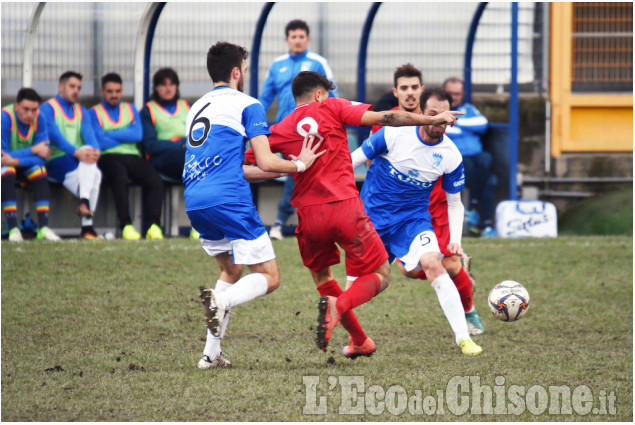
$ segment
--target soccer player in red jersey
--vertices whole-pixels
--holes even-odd
[[[483,334],[484,328],[473,303],[472,284],[470,277],[461,264],[460,256],[450,253],[447,249],[450,239],[447,208],[447,200],[445,192],[442,188],[442,176],[433,187],[430,197],[429,211],[431,215],[433,228],[438,241],[441,252],[444,256],[442,263],[456,286],[462,302],[470,335]],[[394,75],[394,87],[392,91],[399,104],[391,110],[399,110],[421,114],[420,97],[425,88],[423,84],[421,71],[411,64],[405,64],[396,69]],[[403,274],[408,277],[425,280],[426,276],[423,270],[414,270],[408,273],[398,260],[398,265]],[[372,135],[383,126],[372,126],[371,133]]]
[[[457,114],[451,110],[433,117],[401,111],[372,112],[372,106],[339,98],[329,98],[329,91],[334,84],[319,73],[304,70],[293,80],[292,89],[297,106],[284,120],[270,128],[272,133],[269,139],[271,150],[288,156],[297,154],[306,135],[313,136],[321,141],[326,152],[306,172],[294,175],[296,185],[291,200],[292,206],[297,209],[298,222],[296,233],[303,263],[310,271],[320,293],[317,342],[320,349],[326,350],[332,331],[340,321],[351,337],[351,341],[343,350],[344,355],[351,358],[372,354],[376,349],[374,342],[366,335],[351,309],[369,301],[388,286],[390,269],[388,257],[382,242],[365,212],[355,182],[345,126],[387,125],[392,126],[421,125],[443,123],[454,124]],[[343,291],[333,276],[331,266],[340,263],[340,253],[336,244],[345,250],[346,271],[349,281],[354,281],[347,290]],[[245,174],[248,180],[276,177],[280,174],[262,172],[255,167],[244,166]],[[253,152],[247,151],[246,158],[247,162],[255,163]]]

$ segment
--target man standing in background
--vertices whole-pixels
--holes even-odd
[[[285,27],[285,40],[289,48],[289,52],[275,59],[272,64],[267,74],[259,100],[267,111],[276,96],[278,100],[278,109],[275,120],[276,124],[292,112],[296,106],[292,91],[292,82],[296,75],[302,71],[315,71],[325,76],[328,80],[333,81],[333,73],[325,58],[308,50],[309,41],[309,26],[303,20],[292,20]],[[295,211],[290,202],[291,196],[295,185],[293,177],[286,177],[282,196],[278,206],[278,214],[269,234],[272,239],[282,240],[282,228],[288,219]],[[329,92],[331,97],[337,97],[337,91],[334,89]]]

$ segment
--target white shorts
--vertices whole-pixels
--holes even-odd
[[[417,268],[420,268],[420,260],[423,255],[430,252],[437,252],[442,257],[434,231],[424,231],[413,238],[407,254],[403,256],[399,257],[406,271],[411,271]]]
[[[204,250],[211,256],[215,256],[225,252],[231,252],[233,258],[234,264],[250,265],[263,263],[270,260],[274,259],[275,255],[272,243],[267,232],[254,240],[248,240],[242,239],[230,240],[226,238],[218,240],[208,240],[201,237],[201,244]]]

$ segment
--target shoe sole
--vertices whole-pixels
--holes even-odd
[[[366,353],[359,353],[351,354],[343,353],[344,356],[349,359],[354,360],[359,357],[371,357],[376,351],[376,347],[372,352]]]
[[[330,334],[329,327],[327,323],[327,318],[329,311],[329,304],[327,296],[322,296],[318,303],[318,324],[316,334],[317,334],[316,341],[317,345],[321,350],[326,351],[330,338]]]
[[[212,310],[210,307],[212,303],[212,299],[213,297],[211,289],[207,289],[202,286],[198,288],[201,290],[200,297],[205,307],[206,324],[211,333],[216,337],[220,337],[220,332],[222,325],[222,320],[220,320],[216,317],[218,309],[216,306]]]

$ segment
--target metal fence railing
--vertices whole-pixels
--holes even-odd
[[[572,89],[577,92],[622,91],[632,91],[633,83],[633,3],[573,3],[573,46]]]
[[[85,75],[82,96],[94,96],[102,72],[118,71],[124,79],[124,96],[132,96],[134,44],[139,22],[147,3],[54,3],[46,3],[37,32],[34,55],[33,86],[45,96],[56,94],[58,75],[71,68]],[[394,68],[410,61],[422,69],[426,85],[440,84],[448,75],[461,75],[466,33],[477,3],[408,3],[386,2],[379,8],[370,37],[367,68],[368,101],[390,86]],[[257,20],[264,2],[202,3],[168,2],[159,18],[152,47],[150,73],[163,66],[176,68],[182,82],[181,91],[184,97],[197,97],[210,86],[205,67],[205,52],[217,40],[227,40],[250,48]],[[285,52],[284,26],[290,19],[305,19],[311,28],[311,49],[329,60],[342,96],[353,99],[356,95],[357,57],[363,24],[371,4],[367,2],[329,2],[297,3],[281,2],[274,5],[264,28],[259,65],[259,86],[261,86],[271,61]],[[505,90],[509,83],[510,55],[510,5],[506,3],[489,3],[477,33],[473,64],[473,84],[484,93]],[[2,6],[2,95],[14,94],[20,86],[24,38],[30,15],[36,3],[6,3]],[[536,59],[537,37],[544,37],[543,32],[536,32],[536,3],[521,3],[519,9],[519,82],[524,90],[535,91],[535,81],[541,65]]]

